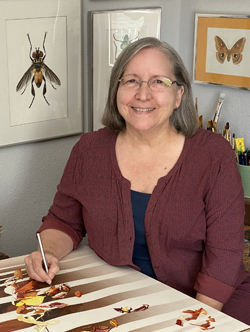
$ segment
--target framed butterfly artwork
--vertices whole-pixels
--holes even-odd
[[[195,83],[221,85],[230,87],[250,90],[250,18],[246,16],[226,15],[216,15],[196,14],[195,19],[195,31],[193,77]]]

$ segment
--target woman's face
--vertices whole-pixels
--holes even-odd
[[[119,112],[126,122],[126,130],[148,131],[157,130],[165,130],[169,128],[169,119],[174,109],[179,107],[184,89],[183,86],[179,87],[175,84],[170,85],[161,91],[154,91],[149,87],[147,83],[142,83],[140,87],[136,89],[130,88],[120,83],[117,94],[117,105]],[[172,72],[170,61],[162,52],[156,49],[151,48],[139,51],[130,61],[127,66],[123,75],[123,77],[127,75],[133,75],[144,81],[148,81],[155,76],[159,76],[170,79],[170,81],[175,81],[175,78]]]

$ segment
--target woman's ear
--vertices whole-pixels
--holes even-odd
[[[176,109],[180,106],[182,98],[182,96],[184,92],[184,87],[182,84],[179,89],[178,87],[178,89],[176,94],[175,109]]]

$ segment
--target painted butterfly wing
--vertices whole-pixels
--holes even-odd
[[[239,64],[242,60],[243,56],[241,53],[243,52],[245,43],[246,42],[246,38],[244,37],[240,39],[235,43],[231,49],[228,49],[226,45],[222,39],[218,36],[215,36],[215,44],[217,52],[216,53],[216,58],[220,63],[224,63],[225,59],[227,58],[228,63],[229,62],[231,57],[234,64]]]
[[[215,46],[217,51],[216,54],[216,58],[220,63],[224,63],[225,60],[229,53],[229,51],[226,45],[222,39],[218,36],[215,36]]]
[[[241,53],[243,52],[245,43],[246,42],[246,38],[244,37],[240,39],[233,45],[233,46],[229,52],[228,58],[229,56],[228,62],[230,59],[230,55],[232,58],[232,60],[234,64],[238,64],[242,61],[243,55]]]

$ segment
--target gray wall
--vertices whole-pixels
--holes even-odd
[[[28,254],[36,248],[35,232],[39,227],[42,219],[52,202],[56,189],[72,147],[79,140],[79,135],[52,140],[25,144],[16,146],[0,148],[0,224],[5,227],[0,239],[0,251],[12,256]],[[194,21],[195,13],[205,13],[240,14],[249,15],[250,9],[248,0],[241,0],[235,1],[229,0],[211,1],[203,0],[147,0],[123,0],[119,1],[109,0],[105,1],[99,0],[82,0],[83,22],[83,98],[84,120],[84,131],[91,130],[92,121],[90,114],[91,101],[88,94],[89,79],[91,75],[91,69],[88,64],[90,51],[90,24],[88,16],[89,11],[132,8],[144,8],[154,6],[162,7],[161,39],[166,41],[179,51],[190,74],[192,74],[194,34]],[[204,124],[213,117],[217,102],[221,91],[226,95],[220,119],[221,124],[229,121],[231,129],[235,132],[238,137],[244,136],[246,145],[250,146],[250,135],[248,131],[250,95],[250,91],[237,90],[212,86],[193,84],[194,97],[198,97],[199,112],[204,118]]]

